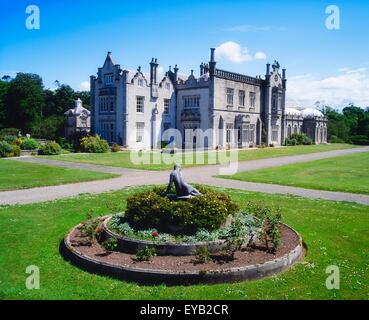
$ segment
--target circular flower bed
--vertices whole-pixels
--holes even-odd
[[[65,256],[88,270],[130,278],[145,282],[150,280],[180,283],[219,282],[241,280],[260,277],[282,271],[298,260],[302,255],[302,241],[296,232],[281,223],[282,216],[279,209],[265,206],[261,203],[248,203],[240,210],[238,205],[225,193],[199,187],[201,195],[184,201],[176,201],[164,195],[164,189],[160,188],[135,194],[128,199],[126,212],[96,219],[90,218],[75,228],[65,239],[63,245]]]

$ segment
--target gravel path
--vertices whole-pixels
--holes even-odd
[[[128,187],[167,183],[168,179],[168,171],[146,171],[103,166],[59,161],[39,158],[28,158],[24,157],[16,160],[64,167],[89,170],[110,173],[114,173],[121,174],[121,176],[113,179],[46,187],[35,188],[23,190],[0,192],[0,205],[26,204],[70,197],[85,193],[98,193],[121,189]],[[246,182],[222,179],[214,177],[219,174],[220,165],[214,165],[189,168],[183,169],[183,174],[186,180],[192,183],[199,183],[226,188],[230,188],[274,194],[290,194],[315,199],[321,199],[339,201],[348,201],[362,204],[369,205],[369,196],[364,195],[336,192],[313,190],[301,188],[267,184]],[[247,161],[238,163],[237,172],[285,165],[295,163],[316,160],[362,152],[369,152],[369,147],[357,148],[302,155]]]

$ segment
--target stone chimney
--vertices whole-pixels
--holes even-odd
[[[210,57],[209,68],[209,72],[211,76],[214,75],[215,71],[216,64],[215,57],[215,48],[211,48],[210,51]]]
[[[178,73],[179,69],[177,65],[177,63],[174,68],[174,82],[176,83],[178,80]]]
[[[150,83],[151,85],[155,84],[156,86],[157,82],[157,70],[158,66],[157,59],[152,58],[152,61],[150,63]]]
[[[201,63],[200,68],[200,76],[203,76],[204,72],[204,65],[205,64]]]

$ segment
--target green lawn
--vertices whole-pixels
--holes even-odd
[[[243,172],[230,176],[224,176],[224,178],[255,182],[294,186],[320,190],[339,191],[365,194],[369,194],[369,152],[357,154],[349,155],[333,158],[289,165],[280,167],[269,168],[248,172]]]
[[[128,189],[101,195],[84,195],[76,198],[22,206],[0,207],[0,225],[2,232],[0,239],[0,299],[369,299],[369,214],[368,207],[351,203],[310,200],[289,196],[267,195],[234,190],[228,191],[233,198],[241,203],[252,200],[264,201],[269,204],[280,205],[283,211],[284,221],[296,229],[303,237],[308,247],[307,257],[287,272],[271,278],[256,281],[231,284],[203,285],[184,287],[142,286],[88,273],[83,271],[63,260],[59,253],[59,244],[65,234],[75,225],[84,220],[87,213],[91,213],[95,216],[106,214],[112,210],[124,210],[125,198],[138,189]],[[40,267],[41,290],[29,290],[25,289],[26,269],[30,264]],[[340,269],[340,290],[328,290],[325,286],[326,276],[325,269],[331,265],[337,265]]]
[[[130,158],[130,152],[125,152],[100,154],[72,154],[47,157],[50,159],[60,160],[64,161],[77,162],[127,168],[133,168],[151,170],[163,170],[172,168],[174,163],[180,163],[184,164],[184,167],[193,166],[193,163],[197,162],[194,157],[189,157],[191,164],[185,158],[177,155],[171,158],[174,160],[167,164],[160,160],[160,153],[156,152],[147,152],[142,154],[147,155],[148,163],[133,164]],[[329,145],[320,145],[302,146],[275,148],[254,149],[242,150],[238,151],[238,157],[230,157],[228,152],[228,158],[222,160],[216,157],[216,152],[212,150],[211,154],[215,157],[215,161],[211,164],[228,162],[229,160],[234,161],[242,161],[293,155],[297,155],[343,149],[352,148],[355,146],[347,144],[331,144]],[[208,164],[208,155],[205,153],[203,164]],[[154,163],[155,156],[159,156],[159,161]],[[165,156],[170,157],[170,155]]]
[[[44,186],[57,185],[78,182],[112,178],[118,175],[93,172],[84,170],[80,170],[57,167],[21,162],[10,160],[0,159],[0,191],[30,188]]]

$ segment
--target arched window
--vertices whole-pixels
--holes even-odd
[[[287,131],[287,136],[290,138],[292,134],[292,128],[289,124]]]

